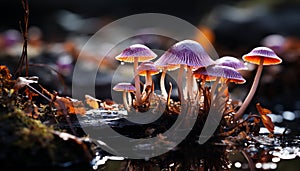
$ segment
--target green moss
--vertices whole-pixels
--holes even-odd
[[[28,166],[55,166],[67,162],[72,162],[85,161],[87,164],[91,158],[87,152],[88,151],[84,143],[81,144],[76,141],[68,140],[64,140],[58,136],[53,133],[53,129],[46,126],[38,120],[35,120],[28,117],[20,110],[14,110],[16,111],[6,114],[0,114],[0,162],[5,163],[9,166],[22,165],[25,167]]]

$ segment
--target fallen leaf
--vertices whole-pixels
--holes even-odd
[[[101,106],[100,107],[101,100],[95,98],[89,95],[85,95],[85,100],[86,102],[91,108],[96,109],[100,108]]]
[[[256,107],[260,115],[265,115],[273,113],[268,109],[261,107],[260,103],[258,103],[257,102]]]
[[[269,133],[270,131],[273,135],[274,131],[274,124],[269,116],[267,116],[267,114],[271,114],[272,112],[268,109],[261,107],[260,103],[257,103],[256,106],[258,111],[261,116],[262,121],[263,125],[268,129]]]

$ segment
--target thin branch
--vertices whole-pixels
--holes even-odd
[[[28,76],[28,57],[27,53],[28,37],[28,32],[29,14],[29,9],[28,0],[21,0],[23,9],[24,9],[24,21],[23,26],[21,21],[19,21],[20,29],[21,32],[23,36],[24,41],[23,44],[22,52],[21,57],[17,65],[17,66],[14,71],[14,76],[18,75],[16,74],[21,74],[21,71],[22,73],[24,63],[25,63],[26,69],[26,76]]]

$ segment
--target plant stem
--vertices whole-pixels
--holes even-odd
[[[257,70],[252,86],[248,94],[243,103],[239,109],[236,113],[235,116],[235,120],[241,117],[248,106],[254,95],[258,86],[259,81],[262,73],[263,65],[263,61],[264,61],[262,57],[260,60],[260,63]]]

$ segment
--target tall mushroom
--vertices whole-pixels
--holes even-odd
[[[173,61],[172,60],[171,64],[180,64],[180,69],[178,75],[178,87],[180,92],[182,89],[182,77],[183,71],[185,67],[187,68],[186,72],[187,72],[186,76],[187,82],[187,95],[192,97],[193,98],[192,88],[193,84],[193,78],[192,69],[197,67],[205,67],[211,65],[215,63],[210,57],[203,47],[197,42],[193,40],[185,40],[178,42],[175,44],[164,53],[170,57],[172,57]],[[182,94],[182,92],[179,93]]]
[[[246,109],[254,95],[256,90],[262,73],[263,65],[273,65],[280,64],[282,61],[282,59],[276,55],[276,53],[271,49],[267,47],[257,47],[253,49],[253,50],[246,54],[242,57],[244,61],[258,65],[257,71],[253,82],[250,90],[248,94],[243,103],[235,115],[235,119],[236,119],[240,118]]]
[[[123,102],[125,107],[129,112],[130,110],[130,108],[128,102],[127,103],[126,93],[128,93],[128,98],[131,99],[130,97],[131,97],[129,93],[132,92],[136,91],[136,88],[130,83],[121,82],[121,83],[116,84],[113,88],[113,90],[118,91],[122,91],[123,93],[122,98],[123,96]]]
[[[118,61],[129,62],[134,63],[134,76],[136,91],[136,100],[138,107],[141,103],[141,99],[140,82],[139,76],[137,70],[138,66],[138,62],[143,62],[151,60],[157,57],[157,55],[150,49],[146,46],[141,44],[134,44],[123,50],[122,53],[115,57],[115,59],[120,60]]]

